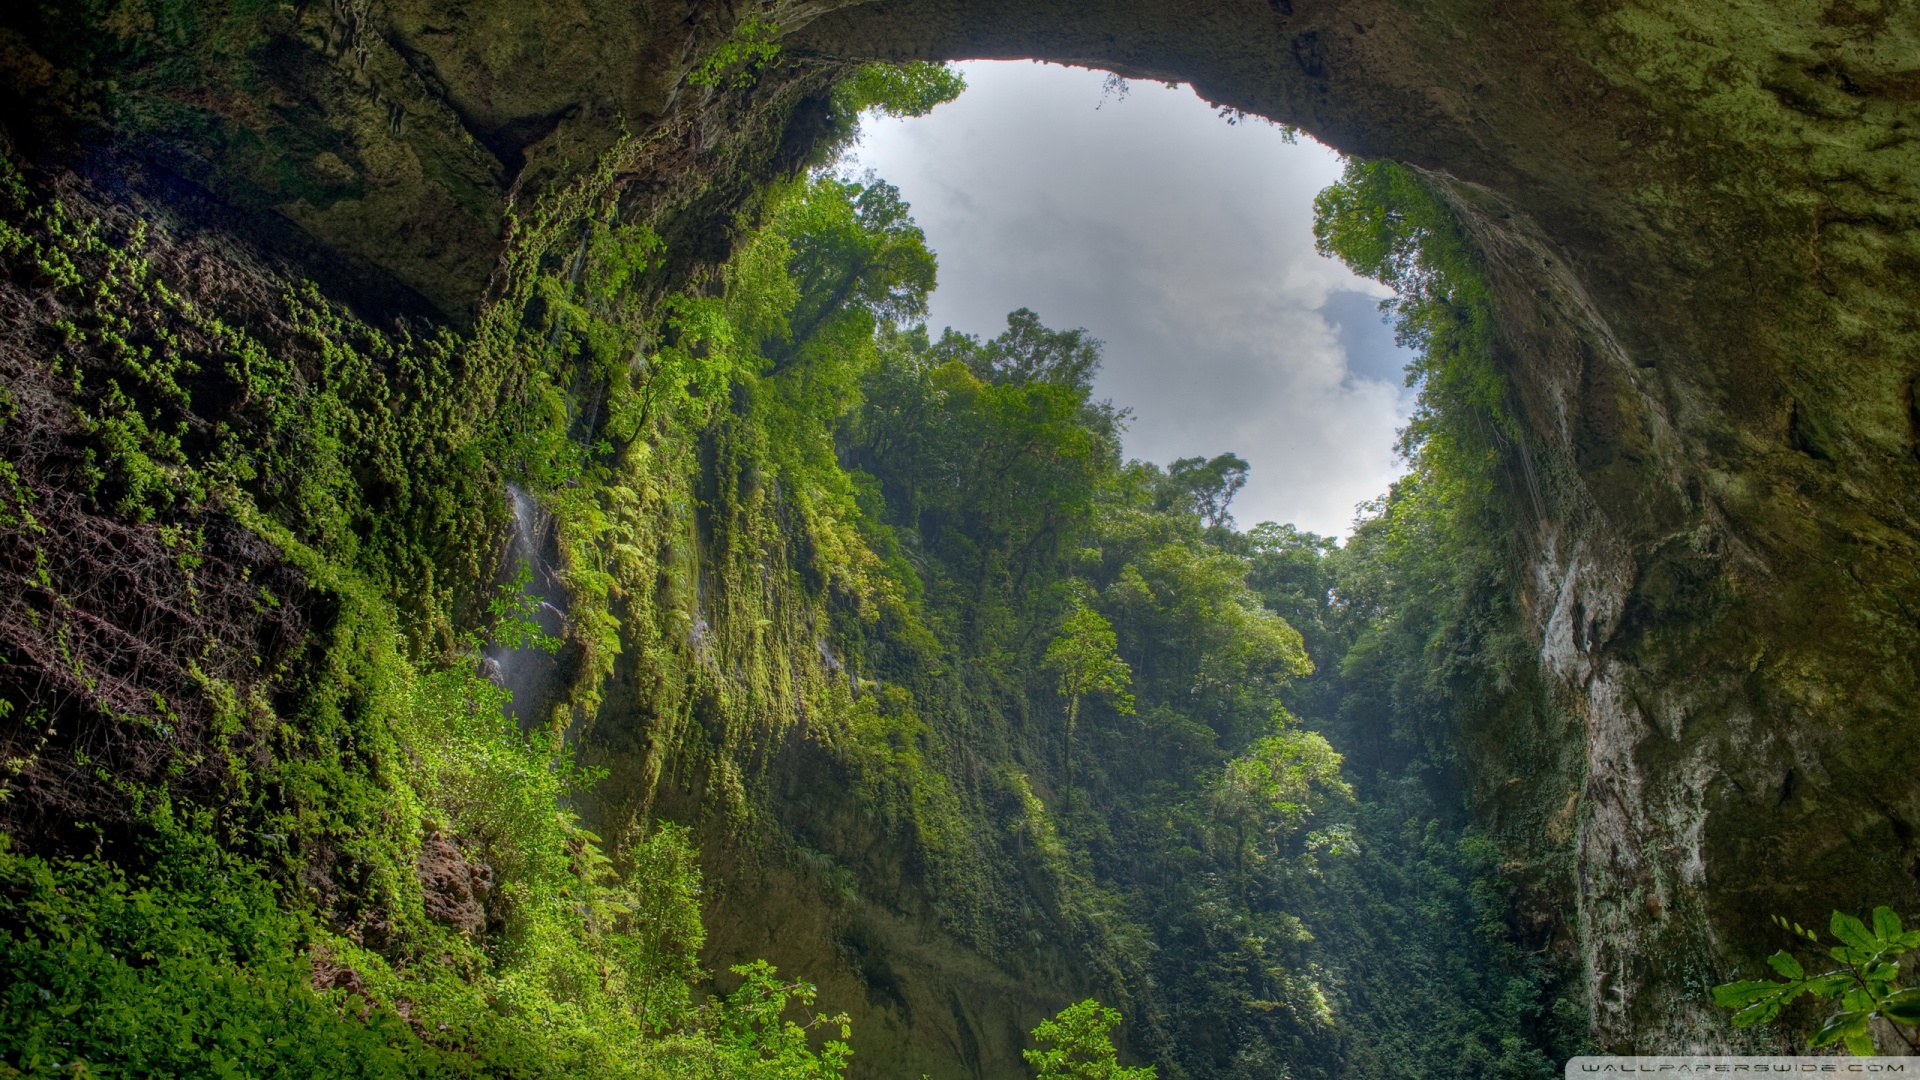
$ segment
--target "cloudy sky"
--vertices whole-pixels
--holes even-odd
[[[1004,329],[1006,312],[1025,305],[1054,327],[1083,326],[1107,343],[1097,392],[1134,411],[1125,452],[1163,464],[1183,456],[1236,452],[1252,463],[1251,480],[1232,508],[1243,526],[1274,519],[1333,536],[1349,531],[1357,502],[1379,495],[1401,470],[1391,446],[1412,402],[1400,379],[1405,359],[1375,308],[1385,290],[1313,252],[1311,199],[1340,173],[1336,155],[1306,139],[1289,146],[1276,128],[1256,121],[1230,125],[1186,88],[1134,81],[1125,97],[1103,94],[1104,74],[1038,63],[963,64],[970,89],[959,99],[913,120],[869,119],[848,172],[872,171],[901,189],[941,263],[930,323],[991,337]]]

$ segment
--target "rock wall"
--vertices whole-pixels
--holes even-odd
[[[1483,246],[1503,320],[1502,362],[1533,437],[1510,454],[1508,481],[1529,528],[1532,630],[1558,695],[1546,721],[1472,731],[1483,813],[1574,921],[1588,968],[1595,1035],[1609,1048],[1710,1046],[1725,1036],[1705,1012],[1705,987],[1774,947],[1768,914],[1816,920],[1829,906],[1917,905],[1916,645],[1920,645],[1920,404],[1918,400],[1920,10],[1888,0],[1477,0],[1216,0],[886,0],[777,4],[763,12],[714,3],[548,3],[333,0],[296,6],[179,8],[130,0],[91,8],[38,7],[0,15],[0,78],[15,139],[40,148],[112,142],[231,209],[234,227],[276,248],[360,307],[464,324],[485,301],[519,221],[546,194],[577,183],[624,184],[629,200],[677,208],[667,235],[688,277],[726,252],[732,218],[761,178],[798,165],[811,143],[808,94],[848,61],[1028,56],[1190,82],[1216,102],[1294,124],[1343,151],[1405,160],[1436,179]],[[765,14],[784,36],[781,71],[746,93],[691,87],[683,76],[750,14]]]

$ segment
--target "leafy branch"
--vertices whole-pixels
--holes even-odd
[[[1155,1066],[1131,1067],[1120,1065],[1109,1032],[1121,1022],[1121,1013],[1090,998],[1062,1009],[1055,1017],[1041,1022],[1032,1032],[1036,1042],[1051,1044],[1042,1049],[1022,1050],[1023,1057],[1036,1072],[1037,1080],[1155,1080],[1157,1073]]]
[[[562,643],[561,638],[546,633],[538,618],[540,611],[548,606],[541,598],[529,592],[533,571],[527,561],[521,560],[515,578],[497,595],[488,601],[487,608],[493,621],[492,644],[513,650],[536,649],[551,654],[556,653]]]
[[[1736,1010],[1731,1020],[1737,1028],[1774,1021],[1784,1008],[1804,995],[1840,1003],[1840,1007],[1812,1037],[1809,1045],[1819,1048],[1842,1042],[1854,1056],[1872,1056],[1876,1051],[1870,1023],[1875,1016],[1886,1019],[1909,1048],[1916,1048],[1916,1040],[1900,1027],[1920,1026],[1920,988],[1903,989],[1896,981],[1900,969],[1897,957],[1920,946],[1920,931],[1905,931],[1898,916],[1888,906],[1874,909],[1871,927],[1854,916],[1834,911],[1828,930],[1839,943],[1825,952],[1839,966],[1810,977],[1800,961],[1783,949],[1766,961],[1783,980],[1743,980],[1716,986],[1712,992],[1717,1005]],[[1817,933],[1775,915],[1775,923],[1814,944],[1821,940]]]

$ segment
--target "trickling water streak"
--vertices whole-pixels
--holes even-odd
[[[554,569],[557,555],[548,532],[546,518],[538,503],[517,485],[509,484],[507,490],[515,524],[503,562],[501,580],[506,585],[515,580],[524,564],[530,571],[524,595],[539,602],[532,615],[543,633],[556,638],[564,637],[567,594]],[[512,694],[509,711],[524,729],[547,721],[556,695],[562,688],[561,658],[543,649],[490,646],[483,651],[496,682]]]

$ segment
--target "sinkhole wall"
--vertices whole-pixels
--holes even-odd
[[[550,192],[610,187],[660,226],[674,286],[700,280],[728,254],[759,183],[799,167],[825,123],[820,88],[849,65],[872,60],[1033,57],[1191,83],[1210,100],[1297,126],[1340,150],[1412,164],[1442,189],[1481,247],[1502,327],[1498,357],[1526,431],[1503,463],[1523,526],[1528,627],[1555,699],[1545,721],[1490,718],[1462,733],[1479,810],[1555,915],[1575,927],[1597,1040],[1611,1048],[1709,1047],[1724,1037],[1703,990],[1775,947],[1767,916],[1818,919],[1827,908],[1919,902],[1920,743],[1913,739],[1920,635],[1920,228],[1920,10],[1889,0],[1506,0],[1219,0],[1202,8],[1160,0],[797,0],[758,10],[711,2],[453,3],[407,0],[181,6],[128,2],[14,7],[0,19],[0,90],[17,152],[145,205],[172,207],[308,278],[367,318],[469,329],[512,278],[511,251]],[[693,86],[684,77],[753,14],[771,21],[783,50],[779,70],[749,88]]]

